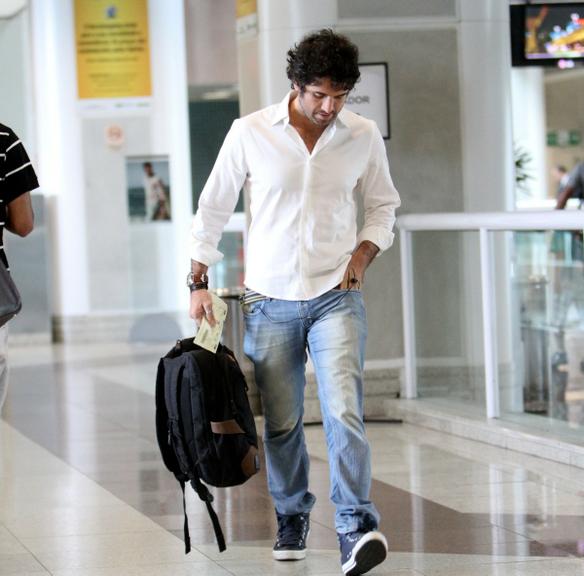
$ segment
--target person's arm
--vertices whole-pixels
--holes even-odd
[[[191,271],[196,280],[207,273],[208,267],[218,262],[223,258],[223,254],[217,249],[223,230],[234,210],[247,174],[247,168],[243,146],[240,121],[236,120],[226,137],[211,173],[201,194],[191,233]],[[205,316],[211,325],[215,324],[211,296],[205,288],[191,291],[190,306],[190,316],[198,325]]]
[[[376,125],[373,129],[370,156],[367,168],[359,183],[359,190],[363,196],[364,212],[364,223],[357,239],[357,246],[347,267],[341,286],[345,288],[356,288],[362,286],[365,272],[367,268],[377,255],[391,246],[394,236],[392,229],[395,222],[395,211],[400,205],[400,198],[391,178],[385,145]]]
[[[556,204],[556,209],[564,209],[568,201],[571,197],[575,190],[574,186],[567,185],[561,192]]]
[[[559,196],[556,205],[556,209],[564,209],[566,206],[569,199],[579,190],[581,190],[584,185],[584,163],[580,163],[569,172],[566,184]]]
[[[32,208],[30,192],[37,188],[39,184],[36,175],[24,146],[16,134],[9,127],[4,127],[6,137],[5,160],[2,167],[4,183],[3,199],[6,207],[6,215],[5,226],[7,230],[22,237],[26,236],[32,231],[34,224],[34,216]]]
[[[364,279],[365,271],[379,252],[379,247],[372,242],[366,240],[360,243],[360,244],[351,257],[344,276],[340,286],[341,289],[361,289]]]
[[[196,324],[199,326],[204,316],[212,327],[215,325],[215,320],[212,307],[212,299],[208,290],[203,288],[191,291],[190,306],[190,317],[195,320]],[[191,272],[195,282],[200,282],[205,278],[208,270],[208,266],[191,259]]]
[[[241,190],[247,175],[247,167],[243,149],[241,121],[236,119],[227,135],[199,199],[198,206],[191,231],[191,243],[190,254],[192,260],[211,266],[222,259],[223,255],[217,248],[225,226],[233,213]]]
[[[33,230],[34,224],[34,215],[32,207],[30,192],[28,192],[19,196],[10,202],[7,207],[7,216],[5,226],[7,230],[22,237],[26,236]]]

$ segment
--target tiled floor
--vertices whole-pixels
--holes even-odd
[[[216,507],[228,541],[228,550],[219,555],[204,507],[191,492],[188,501],[193,551],[185,557],[182,539],[182,502],[179,486],[161,462],[154,434],[154,378],[157,359],[166,350],[159,346],[116,346],[32,347],[11,349],[11,388],[0,422],[0,575],[115,576],[340,575],[332,508],[327,498],[328,474],[322,428],[308,425],[306,432],[312,457],[311,486],[318,499],[313,514],[308,558],[301,562],[279,563],[270,559],[275,520],[263,473],[239,488],[216,490]],[[372,495],[382,514],[382,528],[391,542],[388,560],[370,574],[401,576],[564,576],[584,575],[584,472],[575,469],[424,429],[402,424],[368,424],[374,458]]]

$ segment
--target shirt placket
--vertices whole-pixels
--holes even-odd
[[[299,278],[300,286],[306,301],[309,291],[303,279],[309,277],[307,268],[307,261],[306,239],[307,222],[312,206],[312,179],[313,163],[315,158],[332,139],[337,127],[333,124],[326,129],[318,140],[310,154],[308,150],[299,134],[294,130],[295,134],[302,145],[305,158],[303,180],[299,238],[301,238],[301,244],[299,258],[300,273]]]
[[[302,156],[303,160],[303,168],[302,185],[300,203],[300,209],[298,237],[299,238],[298,255],[297,261],[299,270],[297,276],[298,288],[303,300],[307,300],[310,293],[304,279],[309,277],[307,266],[307,221],[310,216],[311,207],[312,189],[311,185],[312,179],[313,162],[315,158],[330,142],[334,136],[337,128],[335,123],[328,126],[318,140],[311,153],[295,128],[286,120],[284,123],[284,130]]]

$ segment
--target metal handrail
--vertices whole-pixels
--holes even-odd
[[[414,291],[411,236],[413,232],[428,231],[474,231],[479,234],[480,250],[481,286],[485,372],[486,412],[488,418],[496,418],[500,416],[495,309],[493,297],[493,258],[491,244],[493,231],[517,231],[580,230],[584,229],[584,210],[528,210],[519,212],[440,213],[409,214],[398,217],[397,223],[400,233],[400,252],[402,275],[402,297],[403,315],[405,376],[402,388],[402,398],[417,398]]]
[[[468,231],[477,231],[481,229],[494,230],[565,230],[584,229],[584,210],[536,210],[516,212],[442,213],[409,214],[398,217],[397,225],[400,230],[417,231],[447,231],[451,230]]]

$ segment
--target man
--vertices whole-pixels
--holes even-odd
[[[556,209],[564,209],[569,199],[573,197],[579,199],[581,204],[584,199],[584,162],[580,162],[570,171],[559,194],[556,205]]]
[[[569,175],[566,167],[560,164],[553,165],[553,167],[551,172],[552,176],[556,183],[556,199],[559,198],[567,183],[569,178]]]
[[[143,162],[144,175],[146,219],[149,221],[162,220],[170,220],[169,206],[167,193],[162,179],[155,173],[153,166],[151,162]]]
[[[191,316],[199,323],[204,316],[213,325],[212,301],[207,290],[207,268],[223,257],[216,247],[243,186],[249,192],[251,217],[246,258],[246,292],[242,300],[245,323],[244,353],[253,361],[265,417],[264,439],[269,490],[275,504],[278,532],[272,556],[277,560],[297,560],[305,558],[310,512],[316,499],[308,489],[308,460],[302,423],[307,349],[315,369],[330,463],[331,499],[336,508],[335,524],[340,544],[342,571],[350,576],[364,573],[384,560],[388,546],[384,536],[378,531],[379,515],[369,496],[371,479],[370,454],[363,423],[363,366],[367,328],[362,293],[365,271],[377,254],[392,245],[395,210],[401,201],[390,177],[385,146],[375,123],[343,108],[347,96],[359,78],[357,47],[346,38],[327,29],[307,36],[288,53],[287,73],[293,89],[282,102],[235,121],[226,138],[200,200],[192,231],[191,270],[188,281],[191,289]],[[364,225],[357,234],[357,194],[363,197]]]
[[[575,231],[556,231],[552,234],[551,251],[554,257],[552,270],[554,277],[552,299],[552,318],[557,327],[555,335],[555,351],[552,357],[552,379],[554,394],[552,409],[554,417],[566,419],[566,392],[568,381],[568,369],[569,361],[565,338],[569,325],[568,317],[571,309],[575,309],[580,323],[584,322],[584,245],[582,229]],[[569,172],[565,173],[558,190],[556,209],[565,209],[568,201],[572,197],[579,200],[581,209],[584,198],[584,162],[580,162]],[[579,363],[584,367],[584,360]]]
[[[14,132],[7,126],[0,124],[0,256],[1,264],[8,268],[8,263],[4,248],[3,236],[5,228],[11,232],[22,237],[26,236],[32,231],[34,223],[34,217],[31,203],[30,192],[39,186],[36,175],[23,145]],[[6,359],[6,352],[8,329],[6,324],[0,330],[0,410],[6,397],[8,375]]]

